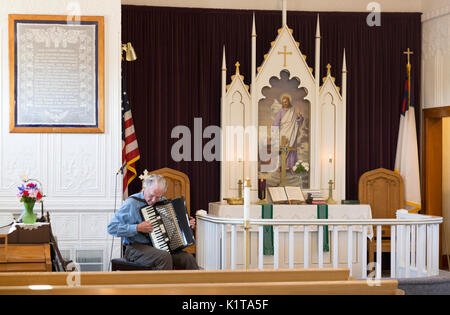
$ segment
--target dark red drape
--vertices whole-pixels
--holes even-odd
[[[274,11],[223,10],[135,6],[124,5],[122,9],[122,43],[132,42],[139,59],[126,64],[125,75],[141,156],[136,165],[139,175],[145,169],[152,170],[164,167],[170,167],[188,174],[191,182],[191,210],[207,209],[209,202],[219,200],[220,184],[220,162],[194,161],[194,138],[202,136],[194,134],[194,118],[201,118],[203,129],[211,125],[220,126],[220,108],[222,49],[226,46],[227,74],[228,81],[235,71],[234,64],[239,60],[241,74],[245,76],[245,83],[250,85],[252,16],[255,12],[257,33],[257,66],[262,64],[263,56],[270,48],[270,43],[277,37],[277,30],[281,25],[281,12]],[[403,53],[408,47],[415,52],[412,58],[414,96],[416,101],[416,116],[419,122],[421,35],[421,13],[381,13],[381,26],[369,27],[366,22],[368,13],[320,12],[321,42],[321,77],[326,75],[326,65],[330,62],[337,86],[341,86],[342,55],[345,47],[348,68],[346,166],[346,199],[357,199],[358,179],[364,171],[380,167],[394,169],[395,156],[401,105],[406,68],[406,57]],[[307,59],[309,66],[314,68],[314,55],[317,12],[288,12],[288,24]],[[192,133],[192,161],[175,162],[171,156],[172,145],[179,139],[171,139],[172,129],[178,125],[188,126]],[[132,194],[140,189],[140,182],[136,180],[130,186],[129,190]],[[204,145],[211,139],[204,139]]]

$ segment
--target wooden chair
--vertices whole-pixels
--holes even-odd
[[[189,179],[187,175],[179,171],[173,169],[167,168],[160,169],[149,172],[145,170],[143,175],[139,176],[142,181],[149,176],[153,174],[157,174],[162,176],[166,179],[167,183],[167,189],[165,197],[169,199],[172,199],[183,196],[186,202],[186,206],[189,216],[190,214],[190,183]],[[128,270],[148,270],[149,268],[142,266],[129,262],[124,258],[118,258],[111,261],[112,266],[111,271]],[[184,249],[185,251],[195,255],[196,249],[195,245],[192,245]]]
[[[147,172],[148,176],[152,174],[158,174],[165,177],[168,185],[165,197],[169,199],[172,199],[183,196],[185,198],[187,211],[189,215],[191,215],[190,206],[190,180],[186,174],[176,170],[169,168],[163,168],[148,173]],[[194,254],[196,253],[196,248],[194,244],[184,249],[187,252]]]
[[[369,204],[371,207],[372,217],[376,219],[381,218],[396,218],[396,210],[404,208],[404,183],[400,174],[383,168],[379,168],[367,172],[362,175],[359,180],[358,195],[361,204]],[[382,231],[382,252],[390,252],[390,228],[387,226],[383,226]],[[368,245],[369,259],[369,263],[374,262],[374,258],[376,247],[376,236]]]

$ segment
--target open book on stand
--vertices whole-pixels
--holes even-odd
[[[292,186],[286,186],[284,187],[269,187],[268,190],[273,203],[290,204],[301,204],[305,203],[305,200],[302,191],[300,187]]]

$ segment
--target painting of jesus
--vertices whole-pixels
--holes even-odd
[[[268,151],[277,146],[270,146],[276,143],[280,147],[287,147],[284,163],[281,159],[283,155],[272,151],[270,160],[259,159],[259,177],[265,179],[268,186],[279,186],[281,182],[282,165],[284,165],[284,169],[286,181],[284,185],[295,186],[300,186],[304,188],[309,187],[309,174],[305,173],[299,174],[294,172],[294,167],[298,161],[309,163],[310,158],[309,131],[310,111],[309,102],[305,100],[306,92],[305,88],[297,88],[301,84],[297,78],[289,78],[289,72],[283,70],[280,74],[280,78],[272,77],[270,81],[272,87],[267,87],[263,88],[262,92],[265,98],[260,100],[258,105],[259,123],[259,127],[267,128],[267,136],[260,134],[260,147],[266,147]],[[273,160],[274,156],[277,161]]]

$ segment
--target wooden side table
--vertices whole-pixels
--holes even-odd
[[[0,243],[0,263],[6,263],[8,244],[8,235],[6,234],[0,234],[0,240],[3,239],[4,239],[4,241],[1,245]]]

